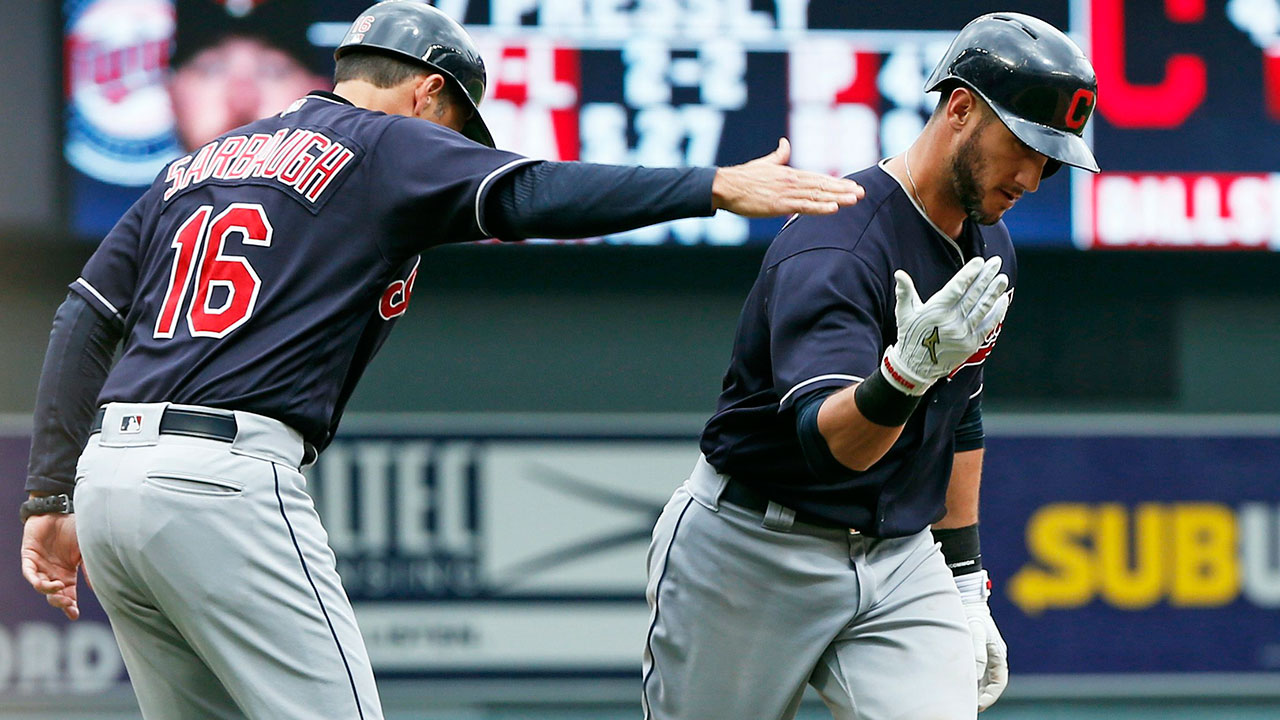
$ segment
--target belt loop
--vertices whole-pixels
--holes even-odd
[[[771,500],[768,504],[762,523],[762,527],[781,532],[790,532],[795,523],[795,511]]]
[[[717,473],[703,455],[699,455],[698,460],[686,484],[687,489],[694,500],[713,512],[718,512],[719,499],[728,482],[728,477]]]

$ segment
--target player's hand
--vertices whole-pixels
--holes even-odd
[[[983,590],[977,594],[961,590],[963,607],[972,639],[978,682],[978,712],[984,711],[997,701],[1007,686],[1008,678],[1007,646],[993,620],[986,599],[986,570],[971,576],[960,576],[957,580],[958,585],[962,582],[961,578],[981,580]]]
[[[855,204],[865,195],[864,189],[854,181],[792,168],[787,165],[790,155],[789,141],[781,137],[777,149],[767,155],[741,165],[719,168],[716,173],[712,188],[714,207],[747,217],[767,217],[797,214],[833,214],[841,207]]]
[[[37,591],[45,595],[49,604],[62,610],[69,619],[76,620],[79,616],[77,597],[77,576],[82,560],[77,538],[74,514],[47,514],[30,516],[24,524],[21,551],[22,575]]]
[[[895,271],[896,316],[898,327],[898,340],[885,353],[880,371],[894,386],[908,395],[923,395],[930,385],[945,376],[968,359],[1003,320],[1010,299],[1007,294],[1008,276],[1000,272],[1002,260],[998,257],[988,259],[974,258],[961,268],[945,286],[923,303],[909,274],[902,270]]]

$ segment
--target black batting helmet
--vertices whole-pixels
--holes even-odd
[[[1010,131],[1028,146],[1049,158],[1042,176],[1048,177],[1065,164],[1098,173],[1099,167],[1081,133],[1095,106],[1097,85],[1094,69],[1077,45],[1054,26],[1029,15],[1002,11],[977,17],[960,31],[925,84],[925,91],[948,90],[958,81],[983,97]]]
[[[463,27],[443,12],[421,0],[385,0],[368,8],[352,24],[333,55],[337,59],[354,50],[378,52],[413,60],[444,76],[460,90],[473,111],[470,119],[462,129],[462,135],[487,146],[496,147],[493,138],[477,109],[485,93],[486,75],[483,60],[472,39]]]

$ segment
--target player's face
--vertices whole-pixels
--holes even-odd
[[[327,79],[312,73],[287,54],[253,39],[232,37],[197,54],[175,72],[169,86],[179,138],[187,149],[194,149],[231,129],[285,109],[293,101],[315,88],[329,86]]]
[[[1033,192],[1037,189],[1047,158],[1032,149],[1020,140],[988,109],[983,108],[984,115],[979,123],[960,143],[952,157],[952,186],[962,206],[970,218],[984,225],[996,224],[1025,192]]]

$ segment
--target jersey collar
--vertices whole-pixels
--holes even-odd
[[[341,104],[354,106],[349,100],[330,91],[322,90],[314,90],[308,93],[307,97],[311,97]]]

